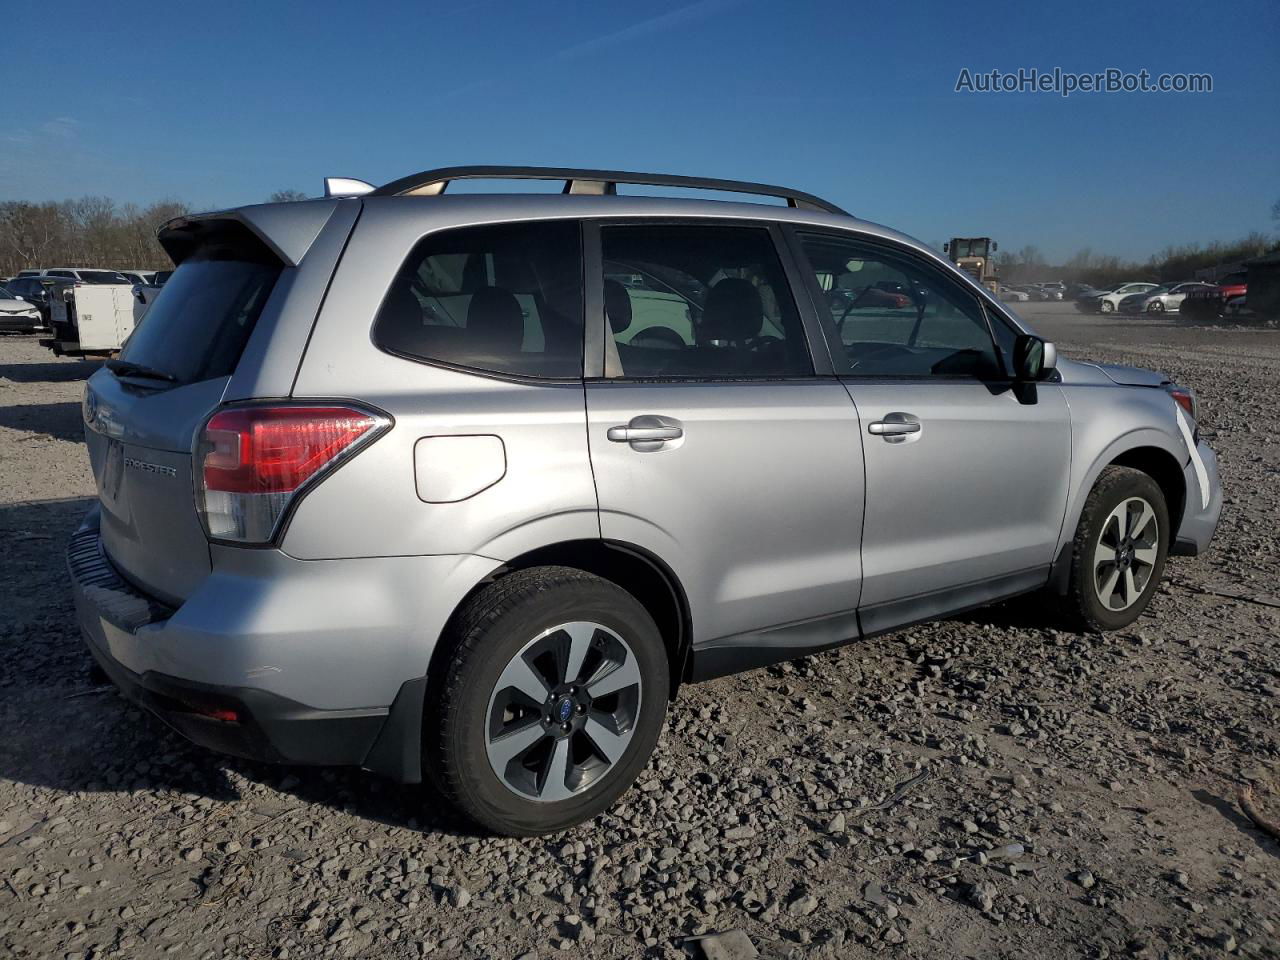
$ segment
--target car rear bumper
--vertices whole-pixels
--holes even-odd
[[[1217,529],[1223,505],[1223,495],[1215,452],[1201,440],[1197,445],[1190,462],[1184,469],[1186,496],[1183,514],[1172,551],[1176,555],[1193,556],[1205,551]]]
[[[488,571],[496,562],[476,557],[380,558],[344,561],[296,561],[272,550],[241,550],[225,562],[177,609],[167,607],[124,580],[104,552],[99,534],[99,512],[95,505],[71,540],[67,556],[79,626],[94,659],[124,693],[193,742],[220,752],[270,762],[363,766],[409,783],[420,779],[420,734],[426,672],[436,637],[452,609],[475,581],[461,585],[476,570]],[[433,615],[436,596],[423,600],[434,573],[449,612]]]

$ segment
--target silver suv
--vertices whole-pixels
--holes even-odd
[[[645,766],[679,685],[792,658],[1025,592],[1043,591],[1085,630],[1121,629],[1140,615],[1156,588],[1167,554],[1202,551],[1214,533],[1222,503],[1214,454],[1197,437],[1194,394],[1153,372],[1064,361],[1000,302],[924,245],[795,190],[745,183],[589,170],[454,167],[376,187],[341,180],[321,199],[180,217],[159,234],[177,269],[120,356],[89,380],[82,409],[99,498],[68,549],[79,619],[93,657],[118,686],[193,741],[233,755],[284,762],[357,765],[409,784],[429,775],[452,802],[488,829],[522,836],[557,831],[604,811]],[[563,194],[445,194],[450,182],[485,177],[564,180]],[[616,183],[776,196],[787,204],[617,196]]]

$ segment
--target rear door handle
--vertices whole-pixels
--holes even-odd
[[[606,434],[608,440],[620,443],[630,443],[638,450],[658,450],[664,442],[681,439],[683,435],[682,425],[672,418],[653,415],[641,415],[631,419],[628,424],[609,427]]]
[[[887,436],[896,436],[921,432],[921,426],[919,422],[901,422],[877,421],[869,424],[869,432],[874,435]]]

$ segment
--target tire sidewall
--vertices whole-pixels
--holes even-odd
[[[1162,492],[1153,479],[1137,470],[1125,469],[1110,476],[1105,475],[1086,505],[1076,537],[1074,564],[1074,577],[1081,611],[1089,625],[1104,631],[1121,629],[1131,624],[1144,612],[1159,584],[1168,553],[1171,533],[1167,506]],[[1099,599],[1094,584],[1093,555],[1107,517],[1123,502],[1134,497],[1140,497],[1150,504],[1156,515],[1158,538],[1156,561],[1150,579],[1136,603],[1120,611],[1109,610]]]
[[[458,690],[453,716],[441,717],[448,743],[447,755],[456,758],[453,782],[461,796],[456,798],[480,823],[498,832],[519,835],[539,835],[561,830],[601,812],[626,790],[644,768],[661,733],[668,698],[669,669],[662,637],[649,614],[631,595],[612,584],[594,577],[557,584],[512,606],[489,625],[474,653],[450,665],[448,682]],[[505,667],[529,641],[548,629],[570,621],[594,621],[614,631],[626,641],[635,656],[642,680],[640,715],[623,759],[580,795],[559,802],[540,802],[521,797],[506,787],[492,769],[487,756],[487,714],[492,691]]]

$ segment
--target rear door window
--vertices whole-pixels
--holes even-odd
[[[604,226],[601,231],[604,305],[617,358],[614,376],[628,378],[756,379],[812,376],[814,371],[803,328],[770,233],[766,228],[667,224],[651,226]]]
[[[574,221],[549,221],[473,227],[430,234],[415,247],[394,280],[378,312],[373,331],[374,342],[385,351],[413,359],[520,376],[561,379],[582,377],[583,309],[580,225]]]
[[[240,224],[211,225],[192,254],[181,263],[127,342],[119,358],[167,374],[181,384],[231,375],[284,266],[259,239]]]

